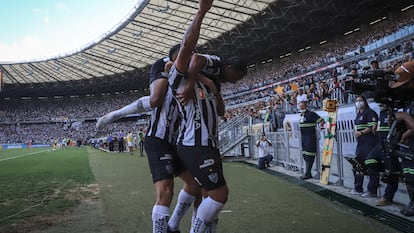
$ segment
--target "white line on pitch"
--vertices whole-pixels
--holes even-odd
[[[230,210],[222,210],[221,213],[229,213],[233,211]]]
[[[0,162],[3,161],[9,160],[25,156],[30,155],[36,154],[48,151],[51,151],[49,150],[42,150],[44,151],[40,151],[24,154],[13,157],[8,158],[0,159]]]

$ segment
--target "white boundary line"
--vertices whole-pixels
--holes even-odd
[[[5,159],[0,159],[0,162],[4,161],[18,158],[23,157],[29,155],[37,154],[40,153],[52,150],[50,149],[48,150],[46,150],[34,152],[20,155],[14,157],[4,158]]]

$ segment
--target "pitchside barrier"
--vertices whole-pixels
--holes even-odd
[[[48,144],[33,144],[29,145],[24,143],[10,143],[6,144],[0,144],[0,149],[14,149],[31,148],[40,148],[49,147],[52,145]]]
[[[302,156],[301,149],[300,118],[299,114],[290,114],[285,117],[283,124],[284,126],[283,130],[276,132],[268,132],[266,125],[261,124],[242,126],[236,123],[237,129],[225,128],[225,131],[220,132],[221,135],[232,135],[232,138],[226,138],[226,141],[233,139],[234,144],[219,142],[224,146],[221,146],[221,151],[224,156],[242,156],[248,158],[257,159],[258,153],[255,143],[260,137],[264,129],[266,136],[273,144],[270,150],[270,154],[274,156],[273,163],[288,170],[296,172],[298,176],[304,172],[305,166]],[[354,136],[354,120],[356,116],[356,110],[354,106],[341,106],[338,111],[337,130],[336,140],[334,144],[329,181],[331,185],[343,186],[351,189],[353,188],[354,178],[351,165],[343,157],[355,157],[356,140]],[[320,155],[322,155],[323,142],[324,136],[321,130],[317,129],[317,135],[319,138],[319,153],[313,167],[312,172],[314,177],[319,178],[319,173],[321,166],[322,159]],[[408,198],[405,185],[400,183],[399,188],[395,196],[394,201],[402,203],[408,203]],[[370,103],[369,106],[379,114],[379,106],[375,103]],[[379,195],[382,196],[384,192],[386,184],[381,183],[379,190]],[[322,118],[326,119],[327,112],[321,111],[316,111]],[[365,176],[364,183],[364,189],[367,185],[369,178]],[[243,135],[238,135],[233,132],[243,132]]]

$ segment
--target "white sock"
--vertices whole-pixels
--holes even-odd
[[[218,213],[214,218],[214,219],[211,223],[207,229],[205,233],[217,233],[218,217]]]
[[[193,233],[205,233],[207,229],[211,223],[218,214],[224,205],[225,204],[216,201],[209,197],[207,197],[207,198],[203,200],[198,208],[197,212],[197,216],[195,221],[192,227],[190,232]]]
[[[114,111],[114,114],[120,117],[123,117],[129,114],[141,113],[145,111],[147,111],[151,109],[150,101],[150,97],[149,96],[146,96],[142,97],[130,104],[118,110]]]
[[[165,206],[159,205],[154,205],[152,212],[153,232],[154,233],[167,233],[168,226],[169,212],[169,208]]]
[[[191,225],[194,225],[197,214],[197,212],[198,208],[194,207],[193,210],[191,221]]]
[[[177,203],[169,221],[168,222],[168,226],[171,231],[177,231],[179,227],[179,224],[182,218],[185,214],[188,209],[194,201],[196,197],[189,194],[184,190],[182,188],[178,196]]]
[[[140,98],[132,103],[120,109],[111,112],[107,114],[99,119],[96,125],[97,129],[100,130],[107,126],[109,124],[119,119],[128,115],[129,114],[141,113],[147,111],[151,109],[150,101],[150,97],[149,96],[145,96]]]

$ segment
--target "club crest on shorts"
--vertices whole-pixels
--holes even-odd
[[[165,166],[166,170],[169,174],[172,174],[174,170],[174,169],[173,165],[169,164]]]
[[[218,173],[210,173],[212,174],[208,175],[209,180],[213,183],[217,183],[218,181]]]

